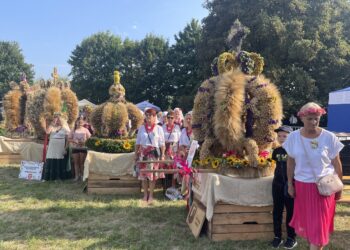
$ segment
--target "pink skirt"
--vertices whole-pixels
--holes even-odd
[[[336,202],[335,199],[335,195],[333,195],[326,197],[319,194],[315,183],[307,183],[295,181],[295,192],[296,194],[294,202],[294,211],[292,219],[289,225],[294,228],[296,233],[300,236],[306,239],[310,243],[317,246],[324,246],[328,244],[329,240],[329,236],[334,230],[334,219]]]

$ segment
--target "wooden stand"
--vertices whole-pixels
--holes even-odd
[[[208,224],[207,234],[210,239],[214,241],[231,240],[266,240],[273,239],[274,236],[273,229],[272,206],[263,207],[241,206],[222,203],[217,203],[214,208],[214,214],[212,220]]]
[[[141,184],[139,180],[135,177],[129,176],[111,176],[98,174],[90,172],[89,174],[87,188],[89,194],[139,194],[141,191]]]
[[[8,153],[0,153],[0,165],[15,164],[20,164],[22,159],[20,154]]]
[[[273,219],[272,215],[273,207],[269,206],[262,207],[234,205],[221,202],[218,202],[214,208],[214,213],[211,221],[207,221],[207,227],[205,228],[207,235],[211,240],[216,241],[231,240],[235,241],[248,240],[270,240],[274,238],[273,225]],[[285,211],[283,214],[282,232],[285,232]],[[200,197],[196,193],[193,199],[200,203]]]

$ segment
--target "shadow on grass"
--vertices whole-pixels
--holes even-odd
[[[111,195],[103,196],[82,194],[82,185],[70,181],[60,182],[47,182],[43,183],[23,181],[18,179],[19,167],[0,167],[0,193],[2,209],[0,211],[0,241],[12,241],[27,242],[34,238],[44,241],[43,246],[52,240],[58,240],[63,239],[72,241],[89,240],[88,246],[85,245],[84,249],[111,249],[116,248],[139,249],[269,249],[269,241],[239,241],[211,242],[205,235],[195,240],[185,221],[187,213],[184,202],[171,202],[164,199],[161,191],[156,194],[157,201],[154,206],[143,206],[139,199],[143,195],[125,196],[117,196]],[[329,249],[342,249],[350,235],[350,231],[346,229],[334,232]],[[349,216],[348,207],[344,206],[344,211],[338,211],[337,216]],[[299,249],[307,249],[306,241],[300,240]],[[11,207],[16,202],[25,204]],[[35,200],[27,200],[31,197]],[[8,207],[4,204],[9,203]]]
[[[13,199],[19,200],[31,198],[42,200],[47,200],[56,201],[60,200],[73,201],[90,201],[109,202],[115,199],[121,199],[128,200],[140,198],[143,194],[127,195],[88,195],[84,190],[86,186],[86,183],[78,182],[74,182],[73,180],[57,181],[48,181],[44,182],[38,181],[31,181],[18,179],[19,170],[19,166],[0,166],[0,194],[8,196]]]
[[[44,241],[64,239],[65,240],[77,241],[87,239],[93,239],[95,240],[83,249],[111,249],[115,248],[132,249],[265,249],[268,245],[268,241],[215,242],[211,242],[205,235],[196,240],[192,235],[185,221],[186,217],[186,212],[184,208],[180,206],[166,207],[165,209],[160,201],[156,206],[148,207],[126,207],[110,206],[102,208],[91,207],[77,208],[65,208],[56,206],[45,209],[23,209],[16,211],[9,211],[0,221],[0,241],[27,241],[33,238]]]

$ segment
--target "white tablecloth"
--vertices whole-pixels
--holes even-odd
[[[273,204],[272,195],[272,184],[273,176],[267,177],[250,179],[234,177],[229,177],[217,174],[210,174],[198,174],[196,178],[197,183],[193,184],[193,191],[201,197],[201,201],[206,207],[206,218],[210,221],[212,217],[215,204],[220,201],[231,204],[247,206],[268,206]]]
[[[133,173],[135,161],[134,160],[134,153],[123,153],[117,154],[103,153],[92,151],[88,151],[86,159],[84,163],[84,174],[83,178],[84,180],[89,177],[89,172],[94,172],[102,175],[119,176],[128,175],[132,175]]]
[[[20,154],[22,159],[23,160],[40,162],[42,161],[43,145],[44,144],[35,143],[33,140],[29,139],[13,139],[2,136],[0,136],[0,153],[16,154]]]

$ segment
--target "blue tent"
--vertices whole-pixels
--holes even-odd
[[[162,110],[158,107],[159,106],[154,105],[151,103],[147,101],[142,101],[144,102],[141,102],[135,105],[141,110],[144,111],[145,108],[151,107],[157,110],[157,112]]]
[[[345,132],[350,133],[350,87],[343,89],[329,93],[328,112],[328,130],[335,132]]]

